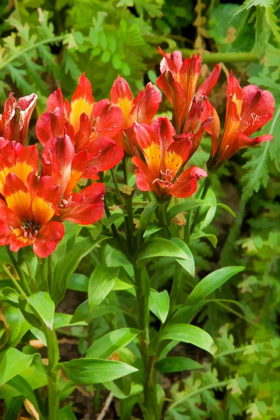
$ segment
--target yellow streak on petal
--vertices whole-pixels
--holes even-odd
[[[32,244],[35,240],[35,236],[32,236],[32,238],[26,237],[25,238],[22,229],[18,228],[17,228],[13,230],[13,232],[17,238],[17,240],[21,241],[22,243],[26,245],[27,244]]]
[[[20,163],[16,163],[11,169],[10,167],[10,172],[16,174],[25,184],[29,174],[33,171],[33,167],[25,162],[18,162]]]
[[[82,173],[82,172],[74,170],[71,171],[71,176],[66,189],[65,194],[65,195],[70,194],[72,192],[79,181],[81,177]]]
[[[0,193],[2,193],[4,188],[6,177],[10,171],[8,168],[5,168],[0,171]]]
[[[45,200],[39,197],[35,197],[33,200],[32,205],[32,210],[35,222],[38,225],[42,225],[46,223],[51,219],[54,214],[54,211],[52,207],[51,203],[46,202]]]
[[[71,107],[70,122],[71,124],[74,128],[74,132],[77,133],[80,127],[80,117],[82,113],[88,114],[89,118],[91,114],[93,109],[93,103],[88,102],[85,98],[80,98],[71,103]]]
[[[159,176],[159,173],[161,161],[161,152],[160,145],[155,143],[152,143],[151,145],[143,150],[147,164],[149,168],[155,177],[155,178]]]
[[[173,151],[169,151],[171,152],[167,152],[165,156],[165,163],[166,169],[169,169],[173,178],[175,177],[183,162],[180,156]]]
[[[242,107],[242,99],[237,99],[236,93],[234,93],[232,99],[232,100],[236,105],[237,113],[240,118]]]
[[[20,218],[18,219],[24,220],[28,219],[29,211],[31,203],[31,197],[29,193],[21,191],[17,191],[17,192],[5,197],[6,198],[7,206],[10,209]]]
[[[133,106],[133,101],[131,101],[127,98],[125,97],[123,98],[119,98],[118,102],[118,106],[121,108],[124,118],[124,127],[126,128],[131,125],[134,121],[131,121],[130,114],[131,111]]]

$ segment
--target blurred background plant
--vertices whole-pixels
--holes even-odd
[[[235,220],[221,209],[213,225],[207,228],[210,235],[219,232],[219,242],[216,249],[203,240],[194,245],[192,250],[196,255],[197,274],[195,279],[185,277],[180,296],[184,300],[192,285],[209,272],[223,265],[246,265],[246,274],[223,285],[222,300],[218,292],[204,310],[195,316],[195,321],[216,338],[217,354],[215,361],[204,359],[204,354],[196,353],[195,358],[204,364],[206,372],[167,374],[163,377],[170,401],[165,420],[201,419],[208,418],[220,420],[243,419],[278,419],[280,415],[280,340],[279,336],[280,270],[280,105],[280,5],[278,0],[249,0],[229,3],[217,0],[203,1],[173,0],[66,0],[12,0],[1,2],[0,81],[1,108],[8,93],[12,90],[20,97],[35,91],[39,97],[37,113],[43,113],[47,96],[60,84],[66,96],[70,97],[80,74],[84,71],[93,84],[95,98],[108,97],[113,82],[118,74],[126,78],[135,94],[148,81],[154,82],[159,72],[160,57],[157,51],[158,44],[166,51],[181,49],[185,57],[199,51],[204,59],[203,71],[206,75],[214,62],[222,62],[223,73],[211,99],[223,117],[225,109],[225,79],[231,68],[242,84],[251,83],[270,90],[275,97],[277,106],[274,117],[268,127],[275,140],[236,156],[216,175],[213,183],[215,191],[238,215]],[[85,352],[86,341],[98,338],[114,320],[115,315],[107,314],[90,322],[89,327],[73,327],[68,332],[68,340],[76,340],[81,355]],[[6,308],[1,315],[1,345],[5,346],[16,316],[13,308]],[[153,280],[160,289],[169,288],[172,275],[162,260],[156,264],[162,267],[162,275]],[[210,150],[209,138],[205,138],[195,163],[201,166]],[[181,345],[175,355],[194,355],[194,347]],[[108,247],[105,256],[110,264],[121,256]],[[89,259],[84,262],[85,267],[99,260],[99,255],[92,252]],[[117,291],[115,299],[131,299],[130,293],[119,295]],[[26,332],[22,326],[16,339],[23,337]],[[178,217],[177,224],[184,223],[184,218]],[[168,103],[160,111],[168,112]]]

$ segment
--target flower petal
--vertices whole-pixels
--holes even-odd
[[[41,258],[47,258],[50,254],[54,252],[58,244],[62,239],[64,235],[64,228],[63,224],[59,222],[51,221],[43,226],[40,230],[33,245],[33,249],[35,254]]]
[[[181,174],[170,189],[169,192],[171,194],[175,197],[181,198],[185,198],[190,196],[197,191],[197,181],[202,177],[206,177],[207,173],[202,169],[197,167],[193,167],[188,169]]]

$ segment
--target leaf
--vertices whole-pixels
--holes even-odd
[[[70,277],[67,284],[67,288],[73,290],[83,292],[87,292],[88,290],[88,281],[89,281],[88,277],[83,274],[75,273],[73,273]]]
[[[63,298],[68,280],[71,275],[76,269],[81,259],[85,257],[96,246],[102,241],[108,238],[103,236],[104,237],[98,237],[98,239],[94,240],[90,237],[85,238],[76,243],[64,256],[60,259],[55,268],[51,290],[51,296],[53,300],[57,303]]]
[[[217,203],[217,207],[223,208],[225,210],[229,213],[234,217],[236,217],[236,215],[232,209],[228,206],[222,203]]]
[[[218,288],[220,287],[230,278],[245,269],[243,267],[224,267],[209,274],[197,284],[190,294],[185,304],[192,306],[197,304],[208,296]]]
[[[129,328],[122,328],[115,331],[112,331],[100,338],[95,341],[88,349],[86,354],[86,358],[93,358],[106,359],[114,353],[114,352],[130,343],[141,331],[135,329]]]
[[[157,292],[156,290],[152,289],[150,290],[149,301],[149,307],[152,313],[153,312],[159,319],[163,324],[166,320],[169,312],[170,300],[168,292],[165,290],[161,292]]]
[[[61,363],[57,366],[63,369],[66,373],[67,377],[72,381],[77,384],[84,385],[90,385],[114,380],[135,372],[139,370],[131,366],[122,362],[85,358],[87,359],[77,359],[66,362]]]
[[[94,270],[89,279],[88,289],[89,305],[91,311],[103,301],[113,288],[118,277],[119,272],[119,268],[112,267],[108,267],[105,265],[98,265]]]
[[[68,405],[59,410],[58,419],[59,420],[76,420],[76,417],[73,412],[72,407],[73,403],[69,403]]]
[[[47,327],[51,330],[53,329],[55,305],[50,296],[47,292],[38,292],[36,293],[31,295],[27,297],[27,301],[30,306],[34,309],[37,314],[43,321]]]
[[[151,201],[145,208],[140,217],[138,231],[138,235],[142,235],[142,234],[147,228],[151,221],[153,215],[158,205],[159,204],[155,201]]]
[[[197,232],[196,232],[191,235],[191,240],[194,240],[205,237],[205,239],[206,237],[215,249],[217,245],[217,237],[215,235],[206,233],[201,230]]]
[[[35,408],[36,410],[39,414],[41,419],[43,420],[43,417],[41,412],[40,411],[38,403],[35,395],[31,387],[27,381],[22,377],[18,375],[8,381],[8,384],[19,391],[21,395],[23,395],[26,399],[30,401]]]
[[[111,305],[102,305],[98,307],[96,307],[91,313],[88,300],[79,305],[78,307],[75,311],[71,320],[71,325],[82,321],[88,322],[92,319],[94,319],[108,314],[118,312],[122,310],[117,306]]]
[[[9,348],[5,353],[1,361],[0,368],[0,386],[3,386],[7,382],[13,378],[18,375],[28,367],[30,366],[35,356],[39,355],[27,355],[14,348]]]
[[[166,216],[167,220],[171,220],[172,219],[179,213],[183,212],[187,212],[192,209],[199,207],[200,207],[206,204],[204,200],[198,199],[194,199],[192,200],[186,200],[182,203],[177,204],[172,207],[167,211]]]
[[[155,338],[156,342],[158,343],[164,340],[173,340],[186,343],[192,344],[200,348],[205,350],[210,353],[212,353],[211,349],[214,343],[213,339],[211,337],[208,333],[201,329],[195,326],[187,324],[177,324],[168,326],[161,331]],[[153,346],[153,341],[149,344]]]
[[[186,243],[184,243],[181,239],[177,238],[172,238],[172,241],[178,245],[184,252],[188,257],[188,260],[177,259],[177,261],[193,278],[195,274],[195,264],[194,260],[193,255]]]
[[[203,369],[203,366],[195,361],[189,358],[183,357],[170,357],[162,359],[155,364],[155,368],[162,374],[176,372],[181,372],[185,370],[190,370]]]
[[[146,259],[151,259],[157,257],[171,257],[181,259],[188,260],[188,256],[173,242],[169,240],[162,238],[155,238],[151,239],[141,247],[138,254],[137,263],[138,265],[146,263]]]
[[[0,301],[8,302],[18,304],[19,302],[19,294],[15,290],[10,287],[4,287],[0,292]],[[17,306],[19,305],[15,305],[13,306]]]

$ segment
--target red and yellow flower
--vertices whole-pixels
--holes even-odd
[[[137,156],[132,158],[132,162],[137,166],[136,179],[137,187],[143,191],[153,191],[158,198],[165,199],[172,195],[175,197],[188,197],[196,191],[198,178],[207,176],[205,171],[197,167],[193,167],[185,170],[178,176],[179,172],[187,161],[192,147],[193,135],[189,134],[188,138],[174,140],[175,130],[167,118],[159,118],[150,126],[137,123],[135,127],[136,139],[142,151],[143,159]]]
[[[0,115],[0,137],[4,137],[6,140],[19,142],[24,145],[31,116],[36,104],[37,100],[37,95],[33,93],[31,95],[20,98],[18,101],[13,97],[14,93],[10,93],[10,94],[4,105],[4,110],[2,115]]]
[[[127,154],[132,156],[138,153],[135,146],[134,131],[133,124],[136,122],[150,125],[154,117],[157,112],[162,99],[161,94],[158,88],[150,83],[147,84],[145,90],[140,92],[138,96],[134,99],[128,83],[122,77],[118,76],[114,83],[110,93],[110,96],[112,104],[121,109],[123,116],[123,129],[115,138],[117,144],[125,150]]]
[[[239,84],[237,79],[231,73],[228,79],[227,94],[227,103],[225,124],[222,136],[218,143],[218,138],[220,134],[220,122],[217,113],[211,128],[209,131],[212,137],[212,146],[211,157],[208,163],[208,168],[213,171],[217,170],[224,162],[232,157],[240,149],[257,146],[262,142],[271,140],[274,137],[269,134],[265,134],[251,139],[251,135],[265,125],[272,118],[275,107],[275,102],[272,94],[268,91],[259,89],[256,85],[249,85],[242,89]]]
[[[36,133],[39,140],[44,145],[52,138],[62,137],[68,135],[73,143],[76,153],[89,148],[93,141],[102,137],[112,138],[122,129],[123,123],[123,116],[121,110],[111,105],[109,100],[105,99],[98,102],[94,102],[91,83],[84,74],[80,77],[78,86],[73,95],[70,104],[66,99],[64,103],[62,92],[60,89],[51,94],[47,102],[47,112],[42,115],[37,122]],[[121,152],[116,144],[113,152],[111,153],[121,155]]]
[[[59,188],[50,177],[37,177],[34,171],[29,175],[25,184],[15,173],[9,173],[6,178],[4,188],[3,195],[6,199],[1,201],[0,212],[0,245],[9,245],[12,251],[17,252],[20,248],[32,245],[35,253],[37,256],[44,258],[51,254],[61,240],[64,234],[64,228],[62,223],[55,221],[51,221],[54,215],[59,201]]]
[[[93,163],[93,157],[86,149],[76,154],[74,147],[69,136],[65,135],[64,137],[50,139],[46,145],[42,158],[42,174],[50,176],[59,187],[59,202],[57,206],[57,214],[60,220],[67,220],[84,225],[92,224],[101,218],[104,209],[104,205],[103,201],[105,192],[104,184],[96,183],[85,188],[78,194],[73,192],[81,178],[87,178],[98,179],[98,174],[100,167],[105,168],[102,164],[98,166],[98,162],[101,158],[96,154],[96,165],[88,167],[89,162]],[[98,145],[99,138],[95,143]]]
[[[214,111],[207,97],[215,85],[219,77],[220,71],[220,66],[216,64],[215,68],[208,78],[202,83],[196,92],[201,70],[201,66],[202,60],[200,55],[194,55],[190,58],[183,60],[181,51],[176,51],[165,54],[159,47],[159,51],[164,57],[160,65],[161,76],[157,79],[156,83],[162,90],[173,107],[173,122],[177,135],[184,134],[195,133],[197,130],[197,135],[195,139],[192,153],[196,150],[194,146],[199,144],[203,131],[212,122]],[[202,129],[197,128],[199,123],[202,123]]]

